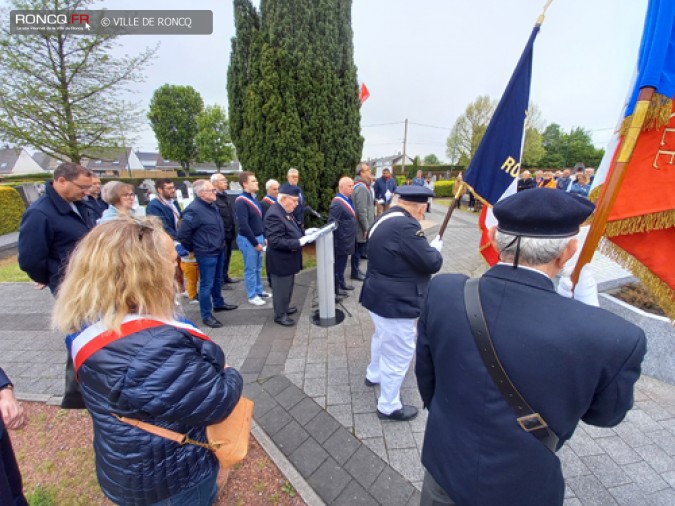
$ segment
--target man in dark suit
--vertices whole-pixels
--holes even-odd
[[[292,326],[296,322],[288,316],[297,312],[297,308],[289,306],[293,290],[295,274],[300,271],[302,264],[302,246],[311,241],[313,236],[304,236],[294,217],[293,212],[297,206],[300,195],[299,189],[296,185],[284,184],[280,186],[277,202],[270,206],[265,216],[264,223],[265,236],[267,241],[268,268],[271,276],[274,289],[273,305],[274,309],[274,321],[278,324],[285,326]]]
[[[94,221],[98,221],[101,217],[103,213],[109,206],[101,197],[101,182],[100,178],[94,175],[92,178],[92,183],[90,189],[86,192],[86,196],[81,200],[89,209]]]
[[[166,232],[175,240],[182,216],[182,212],[176,198],[176,192],[174,182],[166,178],[162,178],[155,181],[156,198],[150,201],[146,208],[146,214],[152,216],[156,216],[161,219],[163,225]]]
[[[240,282],[240,279],[229,277],[229,269],[233,248],[233,243],[236,237],[235,214],[233,207],[226,192],[228,185],[227,178],[221,173],[216,173],[211,176],[210,180],[216,190],[216,205],[223,220],[225,231],[225,244],[224,242],[225,253],[223,269],[223,279],[224,289],[229,290],[233,289],[228,285]]]
[[[374,191],[377,211],[376,212],[377,216],[378,216],[389,209],[394,196],[395,191],[397,187],[396,180],[392,177],[391,172],[387,167],[382,172],[382,176],[375,181],[374,186]]]
[[[344,177],[339,180],[338,188],[339,192],[332,200],[329,210],[329,220],[337,222],[338,226],[334,233],[333,239],[335,260],[334,262],[336,282],[336,292],[341,295],[346,295],[346,291],[342,293],[339,291],[354,290],[354,286],[346,284],[344,275],[349,255],[353,254],[355,249],[356,244],[357,224],[355,207],[350,198],[353,191],[354,183],[352,179],[348,177]]]
[[[428,199],[434,195],[429,188],[414,186],[404,186],[397,189],[399,200],[389,211],[381,215],[369,230],[367,247],[369,260],[366,276],[360,296],[360,302],[369,312],[375,327],[371,345],[371,359],[366,372],[365,382],[368,387],[380,383],[380,394],[377,405],[377,414],[380,419],[404,421],[414,418],[419,413],[414,406],[401,404],[400,388],[415,350],[416,321],[420,313],[424,294],[432,275],[440,270],[443,260],[441,253],[442,242],[437,238],[430,244],[425,237],[419,222],[423,219]]]
[[[480,301],[496,355],[514,386],[536,414],[530,421],[518,417],[486,367],[469,324],[463,296],[467,276],[452,274],[438,276],[431,281],[418,325],[416,374],[423,403],[429,412],[422,454],[425,473],[421,504],[482,505],[486,504],[563,505],[564,483],[559,459],[553,452],[571,437],[580,419],[591,425],[610,427],[619,423],[633,404],[633,386],[639,376],[646,345],[644,331],[617,316],[589,304],[597,304],[597,290],[585,267],[571,299],[557,294],[552,281],[576,251],[579,226],[593,212],[593,204],[563,192],[535,189],[512,195],[493,206],[498,225],[490,230],[491,241],[499,252],[501,262],[490,269],[479,281]],[[524,301],[536,301],[537,311],[532,312]],[[563,277],[561,286],[570,282]]]

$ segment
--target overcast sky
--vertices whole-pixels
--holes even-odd
[[[407,154],[424,156],[433,153],[444,161],[446,139],[455,120],[477,96],[487,94],[497,100],[501,95],[546,0],[354,0],[352,13],[355,53],[359,81],[366,83],[372,95],[362,108],[362,133],[365,139],[363,158],[389,155],[403,151],[404,119],[409,118]],[[566,130],[578,126],[589,129],[597,147],[604,147],[617,121],[632,77],[648,0],[553,0],[535,45],[531,98],[539,107],[546,124],[556,122]],[[226,78],[234,27],[232,1],[219,0],[104,0],[91,8],[126,9],[206,9],[214,12],[214,33],[208,36],[125,36],[121,38],[123,52],[131,53],[161,40],[157,56],[135,98],[146,108],[155,89],[166,83],[193,86],[202,96],[206,105],[216,103],[227,106]],[[157,145],[149,125],[142,130],[136,147],[153,151]]]

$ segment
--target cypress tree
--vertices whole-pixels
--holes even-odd
[[[340,175],[351,174],[361,155],[363,140],[360,134],[360,117],[356,68],[353,61],[353,33],[351,27],[351,0],[262,0],[259,13],[248,0],[234,0],[236,36],[232,40],[232,52],[228,76],[228,92],[231,135],[244,169],[253,171],[262,182],[272,177],[284,181],[287,169],[294,166],[301,172],[301,183],[311,206],[326,212]]]

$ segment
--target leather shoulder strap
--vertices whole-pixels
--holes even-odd
[[[523,430],[531,433],[540,440],[550,450],[555,453],[559,440],[556,434],[551,430],[540,414],[534,411],[513,384],[503,367],[497,355],[488,329],[480,299],[479,288],[479,279],[468,279],[465,285],[464,294],[465,307],[475,341],[482,359],[492,379],[505,399],[518,417],[517,421]]]

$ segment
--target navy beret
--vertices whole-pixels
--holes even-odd
[[[424,203],[428,202],[428,198],[434,197],[434,192],[430,189],[426,187],[422,186],[412,185],[408,185],[404,186],[399,186],[394,192],[399,195],[400,198],[404,200],[413,202]]]
[[[575,236],[579,231],[579,227],[594,211],[595,205],[585,198],[554,189],[536,188],[517,193],[496,203],[493,208],[493,213],[498,222],[497,229],[501,232],[512,235],[539,238],[561,238]]]
[[[301,191],[299,186],[286,183],[279,185],[279,194],[283,194],[296,197],[299,197]]]

